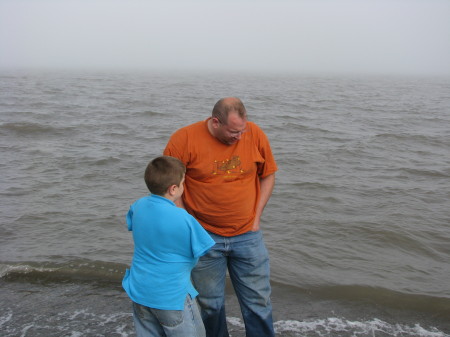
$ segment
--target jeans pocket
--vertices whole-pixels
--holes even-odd
[[[133,302],[134,313],[142,320],[147,319],[152,315],[150,311],[151,309],[142,305]]]
[[[162,326],[171,327],[175,327],[179,325],[183,322],[184,316],[184,314],[182,310],[167,310],[151,309],[152,312]]]

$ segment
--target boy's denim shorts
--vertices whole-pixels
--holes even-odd
[[[195,299],[191,299],[190,295],[187,295],[185,302],[184,310],[163,310],[151,308],[133,302],[133,316],[137,337],[159,336],[176,337],[184,337],[188,336],[197,337],[205,337],[205,331],[198,307]]]

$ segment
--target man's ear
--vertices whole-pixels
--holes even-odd
[[[220,126],[220,122],[218,118],[216,117],[212,117],[211,120],[213,128],[218,128]]]

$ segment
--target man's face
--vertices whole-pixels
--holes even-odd
[[[215,119],[216,126],[215,131],[215,137],[219,140],[225,144],[230,145],[234,144],[241,139],[242,134],[246,132],[246,125],[247,121],[245,118],[241,118],[238,114],[234,112],[230,112],[228,116],[228,120],[226,124],[222,123],[221,121],[216,118]]]

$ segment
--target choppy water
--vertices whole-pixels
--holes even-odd
[[[0,330],[3,336],[134,336],[130,305],[119,285],[124,271],[132,258],[132,240],[125,227],[124,215],[133,201],[147,193],[142,175],[148,161],[161,153],[171,133],[178,128],[207,117],[218,98],[233,95],[243,99],[251,119],[259,124],[269,136],[279,167],[276,188],[266,209],[263,224],[265,239],[271,255],[274,313],[277,336],[450,336],[450,78],[279,77],[92,73],[3,73],[0,77],[0,202],[0,283],[1,287]],[[237,304],[230,288],[227,300],[230,330],[233,336],[243,336],[243,326]]]

